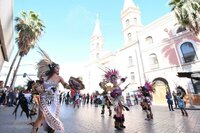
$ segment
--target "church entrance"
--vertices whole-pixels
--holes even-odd
[[[153,93],[153,104],[158,105],[167,105],[167,101],[165,97],[166,93],[166,91],[170,90],[168,84],[168,82],[163,78],[157,78],[152,81],[155,82],[154,86],[153,86],[155,89],[155,93]]]

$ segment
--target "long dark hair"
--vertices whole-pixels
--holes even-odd
[[[56,66],[59,66],[59,64],[57,64],[53,62],[53,63],[48,65],[50,70],[49,71],[48,70],[46,74],[48,78],[46,79],[50,79],[54,73],[54,70]]]
[[[30,80],[29,82],[28,80],[27,86],[27,90],[31,91],[33,83],[35,83],[35,81]]]

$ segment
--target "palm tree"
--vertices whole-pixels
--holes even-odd
[[[21,17],[16,17],[15,20],[16,22],[15,29],[17,33],[16,42],[18,46],[18,50],[17,55],[21,56],[20,57],[16,68],[13,75],[12,81],[10,86],[12,87],[14,83],[14,80],[16,75],[21,61],[23,56],[27,55],[31,48],[34,48],[35,45],[41,35],[43,31],[43,28],[45,28],[42,21],[39,19],[39,15],[32,11],[29,11],[29,13],[22,11],[21,13]],[[14,62],[16,61],[14,60],[13,60]],[[11,71],[10,69],[9,71]]]
[[[172,11],[174,11],[179,24],[183,27],[186,28],[187,28],[194,33],[196,34],[194,35],[198,35],[200,31],[200,0],[171,0],[169,4],[171,7],[172,5]]]

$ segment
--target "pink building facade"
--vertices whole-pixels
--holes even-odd
[[[122,31],[123,33],[124,43],[118,51],[112,52],[106,52],[103,48],[103,36],[100,30],[100,23],[98,19],[91,40],[91,59],[85,67],[84,82],[91,92],[95,88],[99,88],[98,84],[104,73],[99,67],[103,69],[106,68],[117,68],[121,74],[128,77],[127,82],[132,83],[127,90],[127,92],[136,92],[138,87],[144,85],[145,81],[155,82],[154,88],[157,90],[153,95],[153,103],[156,104],[167,105],[165,97],[167,91],[173,92],[178,85],[182,86],[187,91],[187,95],[186,99],[189,104],[200,105],[200,82],[197,80],[192,80],[189,78],[181,78],[177,76],[178,72],[198,72],[193,75],[200,76],[200,59],[200,37],[195,35],[187,30],[179,26],[173,12],[169,13],[162,17],[145,26],[142,26],[140,8],[131,0],[124,0],[124,5],[121,12]]]
[[[158,104],[162,104],[166,101],[164,96],[167,90],[171,92],[175,90],[176,86],[180,85],[188,92],[188,96],[190,95],[191,100],[193,100],[193,104],[200,104],[199,101],[200,88],[198,80],[193,81],[189,78],[180,78],[177,76],[178,72],[196,72],[200,71],[199,67],[200,63],[199,59],[200,57],[199,49],[200,43],[199,37],[195,35],[187,30],[178,26],[174,13],[169,13],[161,18],[146,26],[138,33],[140,50],[142,57],[141,59],[143,63],[144,68],[145,80],[153,81],[156,82],[155,87],[157,91],[154,95],[154,102]],[[185,99],[189,101],[189,96]]]

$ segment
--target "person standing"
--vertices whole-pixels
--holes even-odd
[[[74,108],[77,106],[79,109],[80,103],[80,92],[78,91],[75,92],[74,101]]]
[[[86,103],[89,104],[89,101],[90,97],[88,92],[86,98]]]
[[[183,116],[185,115],[188,116],[188,114],[185,108],[186,106],[184,101],[182,97],[181,99],[181,95],[182,94],[178,93],[177,94],[178,105],[180,109]]]
[[[177,89],[177,96],[178,106],[180,109],[183,116],[186,115],[184,116],[188,116],[188,114],[185,108],[186,106],[186,104],[184,100],[184,97],[186,94],[185,90],[180,86],[178,86]]]
[[[176,109],[178,105],[177,104],[178,100],[177,102],[177,96],[175,91],[173,91],[172,94],[175,106]]]
[[[65,103],[66,101],[67,106],[70,102],[70,93],[69,95],[70,92],[68,90],[66,97],[67,97]]]
[[[136,94],[134,92],[134,97],[135,105],[138,105],[138,98]]]
[[[4,82],[2,81],[0,81],[0,105],[1,105],[5,104],[6,100],[6,93],[7,89],[2,86],[4,86]]]
[[[173,103],[171,95],[169,91],[166,92],[166,97],[168,105],[169,111],[174,111],[173,107]]]

